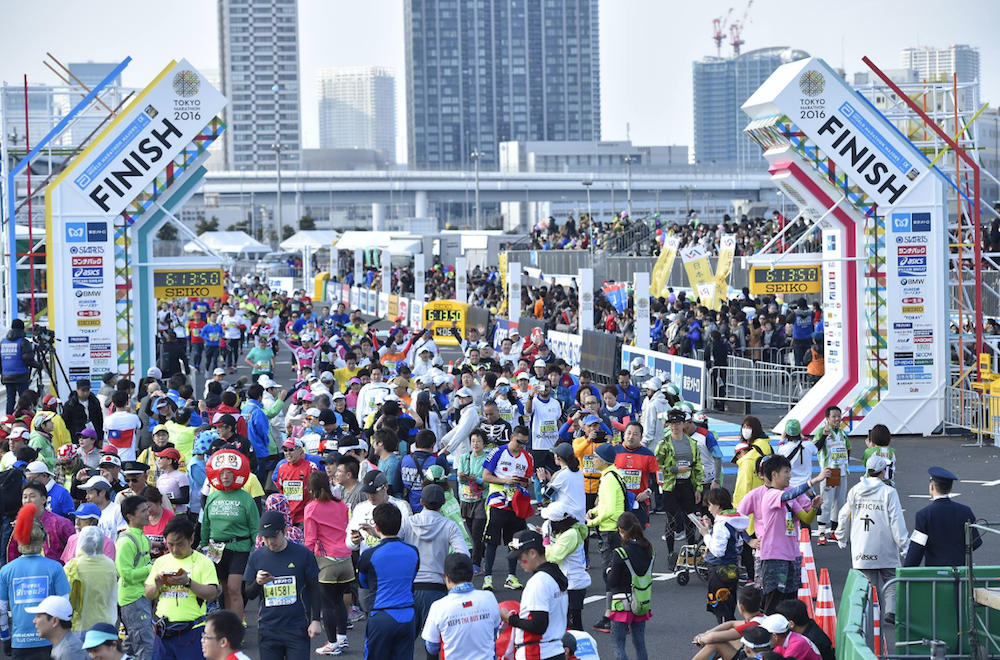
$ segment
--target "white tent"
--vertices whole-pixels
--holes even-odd
[[[300,251],[307,247],[314,251],[332,247],[341,237],[341,233],[333,230],[307,230],[300,231],[280,243],[281,250],[286,251]]]
[[[206,232],[198,236],[200,241],[210,248],[221,254],[233,256],[264,255],[273,252],[269,246],[259,242],[243,231],[216,231],[214,232]],[[184,251],[190,253],[201,251],[201,247],[193,240],[184,245]]]
[[[410,255],[422,253],[422,237],[405,232],[369,231],[346,231],[335,247],[339,250],[372,249],[388,249],[392,255]]]

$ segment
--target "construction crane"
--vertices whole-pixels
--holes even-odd
[[[730,27],[730,44],[733,48],[733,53],[734,57],[740,56],[740,47],[746,42],[741,38],[741,33],[747,19],[753,0],[749,0],[746,8],[740,20],[733,23]]]
[[[721,57],[721,46],[725,38],[724,31],[730,15],[733,11],[733,7],[729,9],[725,16],[720,17],[713,19],[713,39],[715,42],[717,50],[717,57]]]

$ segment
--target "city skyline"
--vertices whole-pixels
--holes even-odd
[[[738,16],[746,3],[708,2],[692,6],[641,0],[620,3],[600,0],[602,140],[632,139],[632,143],[650,145],[693,144],[692,63],[715,53],[710,20],[734,6]],[[1000,45],[991,34],[989,17],[996,7],[987,0],[964,1],[958,17],[936,14],[937,3],[916,0],[903,15],[886,4],[846,0],[833,11],[816,3],[791,14],[785,5],[755,3],[743,32],[744,51],[780,45],[803,49],[837,67],[844,67],[848,75],[866,69],[860,57],[867,55],[883,69],[897,68],[903,47],[925,45],[944,49],[951,44],[966,44],[978,48],[983,65],[982,102],[1000,103],[1000,69],[988,64],[1000,60]],[[0,62],[0,80],[19,86],[26,72],[31,83],[56,83],[53,75],[41,64],[47,50],[65,62],[111,62],[131,56],[133,61],[122,77],[126,86],[144,87],[171,59],[186,58],[201,70],[219,68],[216,3],[178,0],[169,13],[154,3],[137,2],[129,4],[132,26],[151,28],[126,30],[114,39],[92,39],[86,35],[107,29],[106,18],[120,11],[121,2],[97,0],[84,6],[65,1],[19,6],[19,20],[46,26],[46,40],[32,30],[19,30],[7,22],[7,44],[20,55]],[[403,0],[387,0],[350,4],[299,0],[302,141],[305,148],[318,147],[318,94],[312,82],[320,68],[335,66],[384,66],[405,72]],[[402,161],[406,153],[405,95],[397,92],[397,154]],[[893,25],[891,34],[872,41],[864,25]],[[811,18],[824,23],[825,30],[805,32]],[[724,43],[724,56],[732,50]],[[61,20],[50,20],[55,11]]]

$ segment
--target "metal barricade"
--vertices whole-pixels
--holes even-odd
[[[980,397],[983,428],[979,434],[979,440],[976,446],[983,446],[987,437],[992,437],[993,446],[1000,447],[1000,395],[982,393]]]
[[[983,403],[983,395],[975,391],[954,387],[945,387],[945,411],[943,427],[946,432],[949,427],[964,429],[976,435],[978,447],[982,445],[983,421],[984,410]]]
[[[794,396],[792,374],[785,370],[725,366],[727,367],[714,367],[710,370],[706,397],[709,407],[713,407],[716,401],[729,401],[755,404],[781,405],[790,408],[797,400]]]

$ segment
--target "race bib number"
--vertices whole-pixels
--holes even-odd
[[[678,472],[676,476],[677,479],[690,479],[691,471],[689,471],[682,473]],[[690,461],[677,461],[678,468],[685,467],[690,468]]]
[[[848,459],[848,454],[846,449],[839,449],[831,452],[831,460],[835,462],[846,462]]]
[[[303,481],[299,480],[291,480],[283,482],[283,493],[289,502],[303,500]]]
[[[540,424],[540,433],[547,434],[556,433],[557,430],[555,421],[545,421]]]
[[[593,473],[597,472],[594,466],[594,454],[588,454],[583,457],[582,465],[585,473]]]
[[[619,430],[615,430],[612,439],[612,444],[617,445],[623,442],[622,434]]]
[[[269,368],[270,364],[269,362],[258,361],[255,365],[258,370],[265,370]]]
[[[226,544],[221,542],[209,541],[208,545],[205,548],[204,553],[213,563],[217,564],[221,561],[223,552],[225,548]]]
[[[188,588],[178,585],[165,585],[161,590],[159,596],[162,598],[185,599],[190,598],[190,591]]]
[[[460,485],[460,497],[465,500],[476,500],[481,499],[481,492],[477,485],[475,485],[465,482]]]
[[[631,491],[636,491],[640,489],[641,482],[642,470],[626,469],[621,471],[622,480],[625,484],[627,489]]]
[[[295,576],[275,577],[271,582],[263,585],[264,601],[265,607],[285,606],[294,604],[297,599],[296,579]]]
[[[192,338],[200,338],[201,336],[201,331],[200,329],[196,327],[192,327],[191,330],[191,334]]]
[[[795,524],[793,515],[791,511],[786,509],[786,528],[785,532],[787,537],[795,537]]]
[[[208,336],[210,341],[217,342],[218,342],[220,338],[220,334],[218,333],[210,333]]]
[[[508,411],[504,412],[500,412],[500,418],[508,422],[512,422],[514,417],[514,416],[512,411]]]

